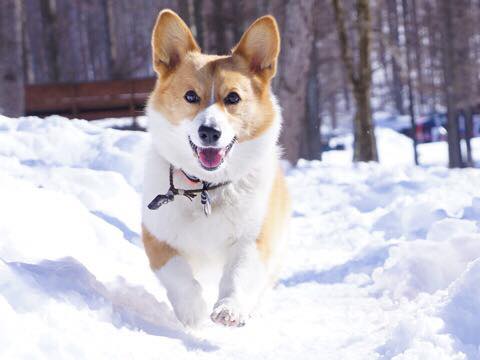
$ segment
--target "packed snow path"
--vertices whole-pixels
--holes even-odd
[[[377,130],[382,164],[350,164],[351,151],[327,153],[324,162],[299,162],[298,166],[286,169],[294,201],[292,235],[278,286],[267,295],[254,317],[242,328],[228,329],[209,324],[197,331],[187,331],[174,318],[164,292],[150,271],[139,240],[142,155],[149,141],[146,134],[105,129],[82,121],[68,121],[57,116],[46,120],[31,118],[18,119],[0,118],[0,358],[78,359],[477,359],[480,355],[480,170],[451,170],[441,167],[414,167],[410,165],[411,151],[409,140],[391,130]],[[421,147],[421,156],[438,164],[442,143]]]

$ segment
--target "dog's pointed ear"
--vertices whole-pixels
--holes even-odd
[[[183,57],[189,52],[193,51],[199,52],[200,50],[190,30],[183,20],[173,11],[167,9],[161,11],[158,16],[152,34],[152,45],[153,67],[157,74],[162,75],[173,69],[181,62]]]
[[[280,51],[280,36],[277,24],[275,18],[268,15],[258,19],[248,28],[232,51],[234,56],[242,56],[249,64],[250,70],[269,79],[275,75],[278,56]]]

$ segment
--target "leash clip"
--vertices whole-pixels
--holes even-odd
[[[161,206],[173,201],[175,196],[174,191],[170,188],[168,192],[165,194],[160,194],[155,197],[148,205],[149,210],[155,210],[161,207]]]

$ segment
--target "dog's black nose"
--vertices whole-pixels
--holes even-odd
[[[214,145],[219,139],[221,135],[221,131],[218,127],[212,126],[201,125],[198,130],[199,137],[204,145],[206,146],[210,145]]]

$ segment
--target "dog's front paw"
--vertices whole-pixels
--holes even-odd
[[[185,299],[184,301],[180,301],[174,308],[175,313],[178,319],[184,326],[194,328],[199,327],[203,321],[207,318],[207,307],[205,301],[201,298],[195,298],[193,299]]]
[[[238,304],[234,299],[230,298],[225,298],[218,301],[215,305],[212,313],[210,317],[213,322],[226,326],[234,326],[239,327],[245,325],[245,316],[243,312]]]
[[[202,297],[201,290],[195,288],[196,291],[185,292],[170,299],[176,316],[179,321],[186,327],[196,328],[200,326],[207,318],[207,308],[206,303]]]

